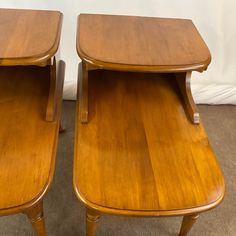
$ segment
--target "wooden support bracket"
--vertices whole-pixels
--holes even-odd
[[[89,64],[84,61],[83,60],[80,64],[79,62],[78,71],[78,90],[77,88],[78,93],[77,98],[79,102],[79,119],[81,123],[87,123],[88,121],[88,78],[88,72],[94,70],[100,69],[100,68],[93,65]]]
[[[82,123],[87,123],[88,121],[88,69],[86,64],[83,60],[80,64],[79,62],[78,75],[78,91],[79,109],[79,118]]]
[[[58,100],[62,95],[63,86],[64,82],[65,68],[65,63],[61,60],[57,62],[55,56],[52,61],[52,64],[47,66],[50,66],[50,85],[49,94],[46,112],[46,121],[54,121],[56,117],[58,110]]]
[[[187,109],[185,109],[189,116],[193,124],[199,124],[200,122],[200,116],[197,108],[195,104],[192,96],[190,84],[191,78],[191,73],[193,72],[189,71],[191,72],[177,73],[175,74],[176,80],[178,84],[180,90],[182,94],[186,108]]]

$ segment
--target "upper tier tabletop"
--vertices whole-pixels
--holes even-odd
[[[156,18],[150,17],[122,16],[101,15],[88,14],[80,14],[78,21],[77,50],[80,57],[86,61],[102,68],[124,70],[133,70],[154,71],[161,72],[194,70],[199,71],[206,70],[211,60],[211,56],[208,48],[191,20],[181,19]]]
[[[44,63],[55,54],[58,48],[60,37],[61,26],[62,22],[62,13],[55,11],[28,10],[4,9],[0,9],[0,56],[0,65],[18,65],[39,64]]]

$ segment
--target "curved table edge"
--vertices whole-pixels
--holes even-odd
[[[206,205],[201,205],[196,207],[180,209],[166,210],[140,210],[122,209],[107,207],[93,203],[86,199],[81,193],[77,187],[75,181],[75,175],[74,173],[73,180],[73,185],[76,197],[87,207],[102,213],[115,215],[132,216],[155,217],[176,216],[180,216],[198,213],[204,212],[216,207],[223,201],[225,194],[225,184],[223,180],[223,189],[222,193],[215,201],[210,203]]]
[[[77,39],[76,45],[76,47],[77,53],[81,60],[85,61],[88,64],[98,69],[103,69],[119,71],[141,72],[151,72],[156,73],[154,72],[163,73],[173,73],[177,72],[196,71],[201,72],[206,71],[211,61],[211,56],[210,51],[208,58],[204,61],[194,64],[172,65],[146,65],[124,64],[116,63],[101,61],[93,58],[83,52],[79,44],[78,40]],[[77,38],[78,38],[78,32],[77,34]]]

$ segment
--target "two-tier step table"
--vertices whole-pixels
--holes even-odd
[[[223,199],[225,190],[223,177],[203,126],[196,106],[191,95],[190,82],[192,71],[202,72],[206,70],[211,60],[210,52],[191,20],[120,16],[81,14],[78,19],[77,50],[82,61],[79,66],[78,98],[77,102],[74,168],[74,187],[77,197],[85,204],[87,211],[87,236],[94,236],[97,224],[102,213],[119,215],[151,217],[168,216],[184,216],[181,229],[179,235],[186,235],[198,217],[200,213],[217,206]]]
[[[0,122],[0,215],[6,215],[18,213],[25,213],[30,220],[38,235],[42,236],[46,234],[43,217],[43,197],[48,190],[51,184],[54,172],[58,135],[60,123],[60,115],[65,65],[63,61],[57,61],[55,55],[58,50],[62,20],[62,16],[61,12],[49,11],[0,9]]]

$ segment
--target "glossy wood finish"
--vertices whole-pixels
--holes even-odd
[[[190,71],[186,71],[188,72],[177,73],[173,74],[178,84],[184,100],[185,106],[185,111],[187,116],[189,116],[193,124],[199,124],[200,122],[200,116],[192,96],[190,84],[191,80],[191,76],[192,72]],[[78,71],[78,82],[79,100],[80,110],[79,108],[80,115],[79,113],[79,118],[82,123],[87,123],[89,114],[88,109],[88,75],[89,71],[95,70],[95,67],[90,67],[92,66],[84,61],[83,61],[79,64]]]
[[[89,109],[91,115],[88,125],[77,122],[76,133],[74,175],[74,184],[77,195],[87,206],[108,213],[132,215],[150,215],[155,216],[164,215],[178,215],[203,211],[214,207],[222,200],[224,193],[224,181],[213,152],[208,142],[207,136],[202,125],[193,126],[190,121],[185,115],[181,95],[175,80],[164,75],[140,74],[127,74],[107,72],[103,72],[103,76],[99,76],[99,72],[90,72]],[[77,105],[77,120],[79,115],[79,105]]]
[[[208,141],[203,125],[199,123],[200,117],[192,97],[190,86],[191,71],[201,71],[206,69],[211,59],[210,52],[191,21],[186,20],[116,16],[94,15],[82,14],[79,18],[77,37],[77,50],[82,62],[79,66],[76,133],[75,140],[74,173],[74,188],[77,196],[85,205],[87,209],[87,236],[94,236],[99,218],[102,213],[138,216],[184,216],[181,228],[180,235],[186,235],[196,220],[198,214],[217,206],[223,199],[225,190],[223,176]]]
[[[28,64],[36,65],[34,64],[45,65],[49,59],[50,60],[57,50],[59,45],[60,36],[62,20],[62,15],[60,12],[52,11],[27,10],[5,9],[0,9],[0,46],[0,65],[30,65]]]
[[[80,14],[78,21],[77,50],[80,57],[88,63],[96,67],[115,70],[134,71],[145,71],[162,72],[194,70],[202,71],[206,69],[211,60],[210,52],[191,20],[147,17],[123,16],[96,15],[90,14]]]
[[[186,112],[190,117],[194,124],[198,124],[200,120],[199,114],[193,100],[190,87],[191,72],[194,70],[201,72],[207,68],[211,60],[211,56],[207,47],[191,20],[142,17],[118,16],[81,14],[78,20],[77,43],[77,50],[79,55],[82,60],[82,64],[79,73],[81,73],[79,81],[80,87],[80,121],[84,123],[88,122],[88,71],[96,69],[103,69],[127,71],[154,72],[169,72],[173,73],[180,72],[177,79],[186,105]]]
[[[60,119],[60,109],[57,111],[55,122],[46,122],[44,119],[47,102],[50,83],[50,66],[42,67],[30,66],[32,67],[0,67],[0,114],[1,118],[0,133],[0,167],[1,171],[0,180],[0,187],[1,191],[0,198],[0,215],[4,215],[19,212],[32,206],[41,199],[50,186],[54,171],[57,144]],[[61,104],[63,83],[63,76],[59,78],[57,103],[59,109]]]
[[[50,66],[50,88],[48,100],[48,104],[46,110],[46,121],[54,121],[56,112],[57,86],[57,73],[58,71],[54,55],[56,54],[59,45],[62,20],[62,13],[55,11],[23,10],[8,9],[0,9],[0,31],[3,32],[0,36],[0,66],[29,65]]]
[[[31,222],[38,236],[45,236],[46,233],[43,216],[43,196],[48,190],[51,184],[54,171],[59,128],[60,124],[61,103],[62,97],[64,79],[65,65],[64,61],[56,61],[55,54],[58,49],[62,19],[62,14],[54,11],[42,11],[28,10],[0,9],[0,42],[1,46],[0,51],[0,115],[1,119],[0,130],[0,203],[0,216],[17,213],[23,213],[27,215]]]

